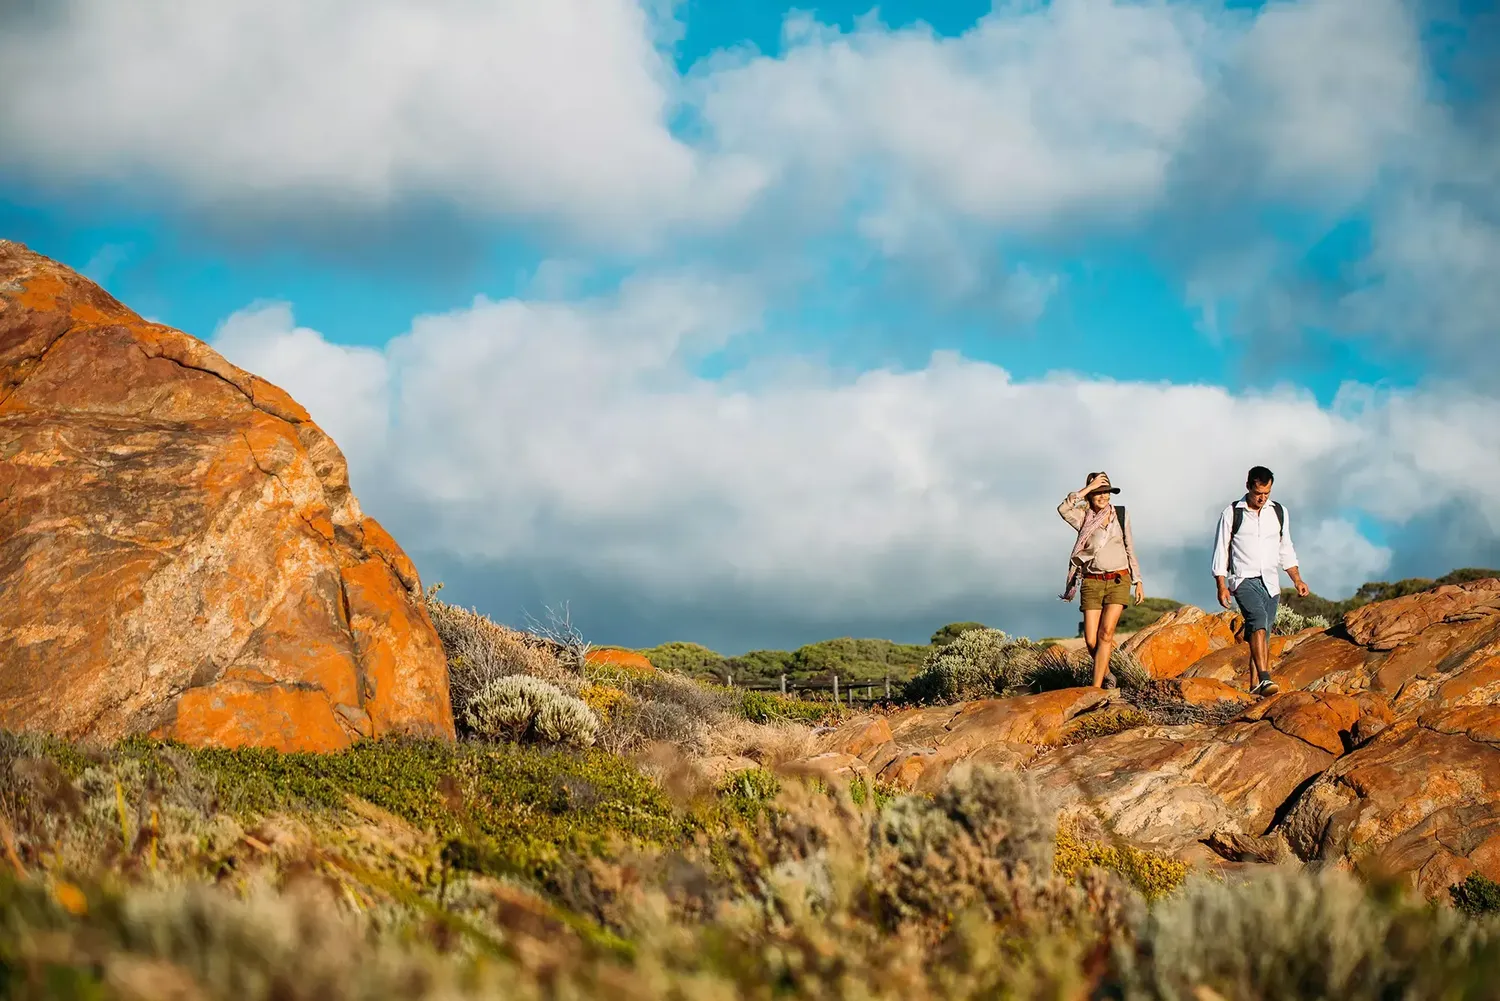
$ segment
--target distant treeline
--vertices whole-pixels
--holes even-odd
[[[660,669],[680,672],[699,679],[723,681],[731,676],[736,683],[775,682],[785,673],[789,682],[823,680],[834,674],[847,681],[879,681],[888,676],[894,681],[904,681],[916,673],[930,654],[969,629],[986,627],[980,622],[954,622],[935,631],[927,644],[905,644],[883,639],[838,638],[812,643],[793,650],[757,650],[729,658],[701,645],[687,642],[671,642],[639,651]],[[1366,582],[1348,600],[1332,601],[1313,594],[1301,599],[1289,588],[1282,591],[1283,602],[1301,615],[1319,615],[1336,624],[1345,612],[1372,602],[1401,597],[1443,585],[1500,576],[1500,569],[1461,568],[1435,579],[1411,578],[1395,582]],[[1183,604],[1169,598],[1149,598],[1140,606],[1127,606],[1118,626],[1120,633],[1135,632]]]

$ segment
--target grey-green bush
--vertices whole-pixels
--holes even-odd
[[[1298,612],[1285,603],[1279,605],[1271,632],[1276,635],[1291,635],[1313,627],[1326,630],[1330,627],[1330,622],[1326,617],[1319,615],[1305,615]]]
[[[929,655],[922,670],[903,688],[906,699],[913,702],[939,704],[1007,694],[1027,687],[1039,663],[1041,651],[1024,638],[1011,638],[1001,630],[984,628],[965,631],[956,639]]]
[[[479,612],[443,602],[435,597],[443,585],[435,584],[425,593],[426,606],[444,648],[448,664],[451,702],[456,721],[465,719],[470,701],[491,682],[514,675],[527,675],[548,681],[570,695],[576,695],[582,688],[582,678],[558,662],[555,645],[545,639],[495,622]]]
[[[965,765],[955,769],[948,782],[934,797],[906,795],[889,802],[881,811],[875,827],[875,839],[894,852],[890,869],[880,891],[889,914],[905,916],[959,912],[974,904],[1003,907],[1001,899],[983,899],[988,890],[1003,894],[1005,880],[1017,875],[1040,881],[1050,875],[1056,835],[1055,816],[1024,774],[987,767]]]
[[[1479,972],[1495,961],[1500,943],[1500,925],[1468,920],[1451,910],[1382,899],[1346,874],[1330,870],[1320,874],[1281,869],[1235,884],[1208,879],[1190,880],[1179,893],[1157,904],[1139,929],[1136,949],[1121,959],[1131,985],[1125,997],[1189,1001],[1202,996],[1196,989],[1206,986],[1225,998],[1297,998],[1363,1001],[1391,998],[1480,998],[1493,996],[1493,984],[1485,984]],[[1465,971],[1472,971],[1468,990],[1463,989]]]
[[[489,681],[469,701],[463,718],[470,731],[482,737],[511,740],[519,743],[538,742],[582,747],[593,744],[599,728],[598,718],[582,700],[566,694],[554,685],[528,675],[514,675]]]

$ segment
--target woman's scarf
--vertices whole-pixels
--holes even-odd
[[[1068,575],[1064,592],[1059,596],[1061,600],[1070,601],[1076,596],[1077,584],[1083,568],[1079,558],[1095,531],[1107,525],[1114,512],[1113,506],[1107,506],[1101,511],[1096,511],[1090,506],[1081,526],[1070,557]]]

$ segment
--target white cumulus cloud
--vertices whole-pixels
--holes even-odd
[[[404,198],[438,198],[476,209],[557,219],[589,233],[627,234],[660,218],[691,220],[735,215],[759,182],[753,166],[703,156],[668,131],[675,72],[654,43],[655,23],[634,0],[498,0],[494,2],[377,0],[147,0],[125,4],[104,0],[60,0],[32,14],[0,13],[0,161],[41,169],[51,177],[116,180],[142,176],[164,179],[191,199],[214,201],[265,198],[379,209]]]
[[[1402,523],[1500,485],[1500,473],[1473,465],[1500,427],[1500,402],[1444,388],[1374,395],[1353,386],[1330,407],[1299,391],[1236,394],[1215,386],[1112,382],[1060,376],[1019,382],[997,367],[942,353],[916,371],[874,371],[844,379],[811,367],[781,378],[710,381],[694,375],[695,358],[758,322],[754,301],[710,280],[676,277],[634,282],[613,296],[582,302],[477,301],[471,308],[419,319],[384,351],[380,377],[367,351],[314,342],[285,312],[260,311],[228,320],[217,343],[231,358],[286,386],[307,385],[306,406],[331,428],[342,411],[385,431],[384,438],[349,427],[347,446],[356,486],[370,511],[397,514],[392,526],[409,549],[450,553],[471,565],[564,567],[644,600],[681,607],[726,600],[766,614],[832,621],[856,609],[868,617],[905,616],[979,600],[999,606],[1047,599],[1059,589],[1070,538],[1053,507],[1090,469],[1109,469],[1133,515],[1150,592],[1187,598],[1205,596],[1213,518],[1240,490],[1250,464],[1273,466],[1280,498],[1296,513],[1305,577],[1321,592],[1334,595],[1389,565],[1391,553],[1363,537],[1346,517],[1350,509]]]

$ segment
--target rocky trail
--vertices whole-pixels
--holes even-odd
[[[1500,580],[1486,579],[1358,608],[1334,628],[1276,638],[1278,695],[1257,701],[1239,688],[1248,679],[1248,648],[1236,640],[1237,617],[1184,607],[1136,634],[1126,643],[1156,679],[1151,689],[1181,706],[1202,708],[1209,721],[1161,725],[1133,707],[1127,693],[1080,689],[907,710],[885,717],[863,717],[821,736],[820,753],[802,763],[813,772],[869,778],[901,788],[934,789],[960,761],[983,761],[1026,770],[1055,796],[1065,814],[1081,827],[1196,862],[1227,866],[1293,858],[1410,879],[1425,893],[1436,894],[1473,872],[1500,880]]]

